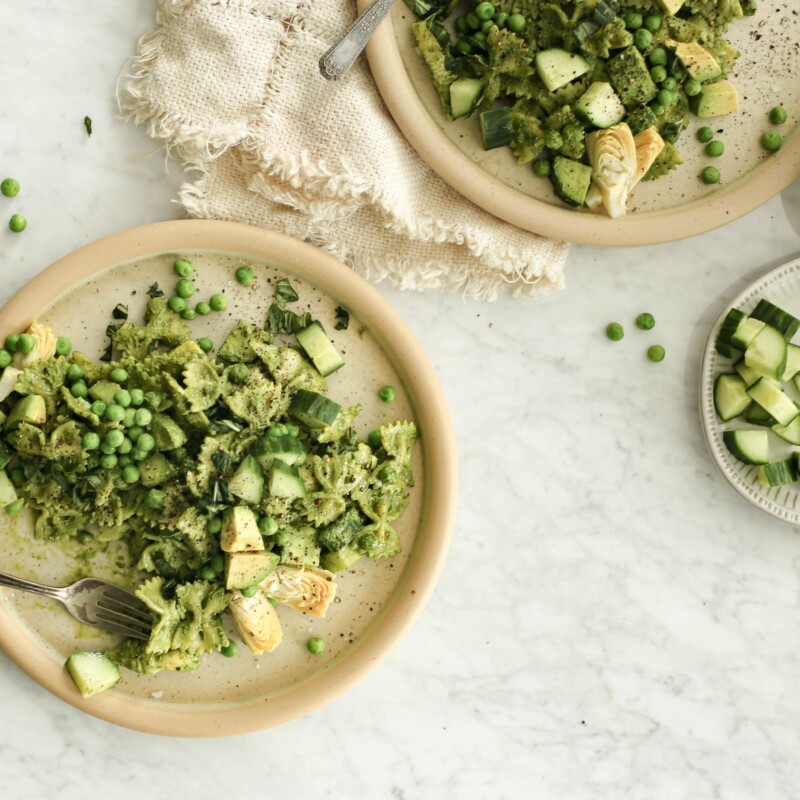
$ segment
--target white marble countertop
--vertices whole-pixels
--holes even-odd
[[[416,294],[381,289],[415,330],[437,369],[451,405],[459,445],[462,491],[453,547],[434,597],[418,623],[384,663],[348,695],[282,728],[225,740],[171,740],[136,733],[98,721],[49,695],[0,654],[0,787],[13,799],[192,795],[384,798],[543,798],[796,798],[800,789],[800,666],[800,541],[795,530],[752,509],[727,486],[706,453],[697,408],[698,359],[709,325],[725,301],[754,276],[800,251],[800,183],[779,197],[724,229],[673,245],[631,249],[572,248],[567,270],[568,290],[532,301],[501,300],[491,306],[436,293]],[[18,177],[24,191],[2,208],[26,213],[30,227],[20,236],[0,229],[0,304],[54,259],[94,239],[134,225],[182,216],[173,200],[181,174],[141,131],[115,118],[115,79],[139,37],[153,27],[155,3],[29,1],[3,11],[3,47],[0,51],[0,173]],[[633,318],[644,309],[654,313],[658,326],[648,335],[634,329]],[[602,332],[611,319],[626,323],[627,337],[615,345]],[[667,359],[657,366],[645,360],[644,349],[657,341],[666,346]],[[81,121],[86,113],[94,120],[94,135],[88,140]]]

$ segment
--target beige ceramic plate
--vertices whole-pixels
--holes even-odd
[[[800,258],[795,258],[761,276],[741,292],[722,311],[712,326],[705,346],[701,371],[700,399],[702,423],[707,442],[716,465],[737,493],[758,508],[772,516],[795,525],[800,525],[800,483],[777,487],[766,487],[758,480],[756,467],[742,463],[731,455],[724,443],[722,433],[727,430],[759,428],[738,418],[722,423],[714,410],[713,391],[714,383],[719,374],[732,371],[733,360],[721,356],[716,352],[715,343],[719,328],[731,307],[749,314],[761,298],[765,298],[794,315],[800,318]],[[770,432],[770,461],[782,460],[799,450]],[[786,390],[795,402],[800,402],[800,398],[790,381]]]
[[[57,696],[98,717],[135,729],[175,736],[214,736],[240,733],[275,725],[308,712],[354,685],[381,659],[418,614],[431,591],[445,555],[454,516],[456,489],[456,458],[452,430],[443,395],[425,353],[405,324],[376,290],[344,266],[310,245],[253,227],[224,222],[184,221],[163,223],[130,230],[89,245],[59,261],[32,280],[0,313],[0,337],[25,328],[33,317],[45,322],[95,358],[102,352],[105,326],[116,303],[128,303],[133,319],[141,319],[148,286],[156,281],[169,291],[176,279],[170,265],[178,253],[194,261],[198,299],[222,290],[230,297],[229,311],[192,321],[193,332],[219,343],[238,317],[262,324],[273,294],[270,281],[285,274],[299,290],[299,310],[309,310],[327,326],[347,365],[329,378],[329,395],[344,405],[360,402],[366,407],[356,423],[362,436],[378,424],[400,417],[415,419],[423,435],[415,451],[412,503],[396,526],[403,543],[403,554],[389,561],[360,563],[338,576],[339,594],[324,620],[313,619],[283,607],[279,609],[285,640],[275,651],[256,660],[242,644],[233,660],[213,654],[194,672],[139,676],[127,671],[117,688],[83,701],[62,666],[67,655],[78,649],[98,649],[114,640],[75,622],[57,604],[31,595],[0,590],[0,647],[25,671]],[[125,582],[125,552],[118,549],[83,566],[77,558],[82,546],[37,543],[31,537],[31,521],[20,516],[11,524],[6,516],[0,526],[0,563],[5,571],[38,581],[62,584],[88,572]],[[245,261],[256,268],[256,283],[246,290],[232,279],[235,267]],[[352,312],[348,331],[334,331],[334,309],[340,304]],[[321,635],[328,644],[323,656],[311,656],[304,645],[310,635]],[[376,391],[385,383],[397,386],[397,400],[390,406],[378,400]]]
[[[751,211],[782,190],[800,174],[800,81],[797,76],[800,23],[796,0],[775,0],[760,3],[757,15],[731,24],[728,37],[742,54],[732,78],[740,93],[741,110],[738,114],[701,122],[695,119],[677,145],[686,163],[661,180],[639,184],[631,198],[629,216],[615,221],[601,215],[571,210],[555,197],[548,180],[535,177],[529,166],[518,166],[509,148],[483,151],[477,117],[451,122],[445,118],[428,72],[415,47],[410,25],[416,18],[404,3],[399,1],[367,47],[369,63],[383,99],[403,133],[425,161],[451,186],[487,211],[520,228],[567,241],[599,245],[644,245],[676,240],[714,229]],[[776,129],[784,135],[783,150],[771,157],[758,145],[762,132],[771,128],[766,112],[776,104],[784,104],[790,121]],[[710,160],[694,137],[698,126],[711,124],[727,148],[723,157]],[[707,187],[697,177],[702,168],[712,162],[722,170],[723,182]],[[372,0],[357,0],[360,11]]]

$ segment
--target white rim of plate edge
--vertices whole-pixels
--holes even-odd
[[[307,714],[352,688],[386,657],[419,616],[432,593],[444,562],[455,521],[457,493],[457,460],[455,438],[446,401],[431,361],[406,323],[377,289],[331,256],[307,243],[270,230],[233,222],[205,220],[182,220],[156,223],[121,231],[83,246],[62,257],[23,286],[0,310],[4,327],[17,328],[30,322],[31,297],[37,297],[38,309],[55,301],[74,285],[79,285],[96,273],[130,261],[159,254],[192,251],[227,252],[267,260],[309,282],[334,297],[346,291],[361,319],[371,328],[377,340],[392,353],[401,376],[406,378],[419,423],[429,431],[428,441],[436,443],[424,451],[425,471],[438,486],[424,501],[421,528],[439,535],[423,537],[380,618],[380,622],[347,654],[318,673],[284,691],[267,704],[250,700],[220,708],[188,704],[160,705],[111,691],[82,701],[64,668],[46,658],[38,658],[19,643],[35,643],[35,630],[20,625],[1,602],[0,649],[27,674],[55,696],[86,713],[124,727],[159,735],[197,738],[236,735],[275,726]],[[76,266],[65,278],[65,266]],[[38,301],[39,288],[45,299]]]
[[[645,246],[681,240],[719,228],[754,210],[781,192],[800,175],[800,128],[796,128],[784,141],[783,148],[751,172],[707,195],[682,206],[630,215],[614,220],[596,214],[582,213],[535,199],[494,178],[460,150],[443,132],[423,104],[405,68],[395,32],[395,16],[390,12],[365,47],[370,69],[382,98],[403,135],[424,161],[449,185],[474,204],[507,223],[536,234],[579,244],[605,246]],[[358,12],[364,12],[372,0],[357,0]]]
[[[715,343],[717,332],[723,320],[731,308],[742,308],[772,285],[800,272],[800,255],[769,270],[754,281],[727,303],[712,325],[705,344],[700,374],[700,412],[706,443],[716,465],[731,487],[743,498],[763,512],[782,521],[795,525],[800,525],[800,493],[793,485],[768,488],[752,481],[757,467],[743,464],[731,456],[722,439],[722,432],[713,403],[713,392],[718,364]],[[787,499],[792,499],[793,508],[788,507]]]

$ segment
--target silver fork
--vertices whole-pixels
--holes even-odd
[[[30,592],[60,601],[72,616],[86,624],[134,638],[148,640],[152,622],[152,616],[146,605],[132,593],[104,580],[93,578],[85,578],[65,587],[52,587],[5,574],[0,572],[0,586]]]

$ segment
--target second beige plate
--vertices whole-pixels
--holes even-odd
[[[381,659],[418,613],[432,589],[446,551],[454,514],[456,482],[455,447],[447,409],[432,368],[417,340],[380,294],[355,273],[310,245],[257,228],[225,222],[187,221],[156,224],[123,232],[78,250],[41,273],[0,311],[0,338],[25,328],[34,317],[72,339],[76,348],[95,358],[102,352],[111,311],[118,302],[128,304],[133,320],[140,320],[151,283],[170,293],[177,279],[170,266],[178,253],[194,261],[198,300],[223,291],[231,301],[227,311],[190,322],[194,337],[208,336],[218,345],[238,318],[263,325],[276,277],[288,276],[301,296],[294,309],[311,312],[330,332],[347,365],[329,378],[328,394],[344,405],[364,404],[356,425],[362,437],[375,426],[397,418],[414,419],[421,432],[413,464],[416,481],[410,506],[395,525],[404,545],[401,555],[381,562],[363,559],[337,577],[338,593],[324,620],[310,618],[287,608],[278,608],[285,639],[275,651],[255,659],[242,644],[232,660],[210,653],[196,671],[142,676],[127,671],[118,687],[83,701],[63,668],[65,657],[78,649],[99,649],[114,642],[106,634],[78,624],[53,601],[0,588],[0,649],[51,692],[79,708],[111,722],[154,733],[182,736],[210,736],[240,733],[277,724],[313,709],[350,687]],[[91,544],[39,542],[33,538],[30,518],[0,516],[0,563],[6,572],[53,585],[63,585],[91,573],[123,584],[132,579],[125,548],[112,546],[110,552]],[[257,279],[251,288],[242,287],[232,278],[236,267],[244,261],[254,266]],[[327,647],[321,656],[312,656],[304,645],[311,635],[324,637]],[[336,305],[352,312],[347,331],[334,330]],[[387,383],[397,387],[397,400],[389,406],[378,399],[377,390]]]
[[[601,245],[644,245],[676,240],[717,228],[753,210],[789,185],[800,173],[800,81],[797,76],[800,23],[796,0],[778,0],[760,4],[756,15],[731,24],[728,38],[741,53],[731,79],[738,87],[741,103],[740,113],[707,121],[693,120],[677,146],[686,163],[666,177],[638,185],[629,204],[632,213],[616,221],[600,215],[569,209],[554,196],[549,180],[535,177],[529,165],[518,166],[509,147],[486,151],[482,147],[477,116],[453,122],[446,120],[425,63],[416,52],[410,26],[417,18],[402,1],[397,3],[366,49],[370,66],[382,97],[406,138],[422,157],[446,182],[481,208],[522,229],[571,242]],[[771,156],[758,145],[761,134],[772,127],[766,117],[770,108],[781,103],[788,112],[788,122],[776,129],[785,136],[781,152]],[[709,159],[694,136],[698,127],[708,122],[727,148],[722,158]],[[711,162],[722,172],[723,182],[714,186],[703,185],[697,174]],[[372,0],[358,0],[359,10],[364,10]]]

